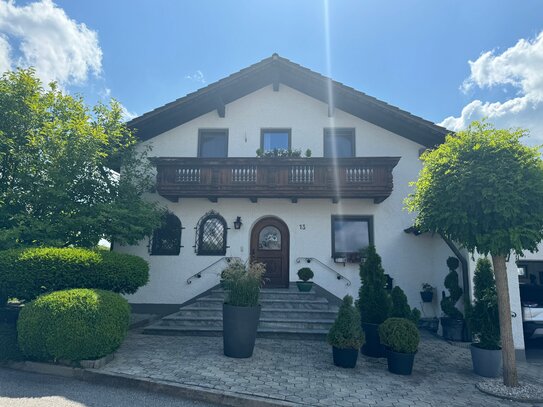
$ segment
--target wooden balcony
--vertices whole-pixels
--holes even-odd
[[[371,199],[378,203],[389,197],[393,189],[393,180],[392,171],[399,161],[400,157],[360,157],[332,159],[328,158],[161,158],[150,159],[157,169],[157,192],[168,199],[175,202],[180,198],[206,197],[215,203],[219,198],[247,198],[254,202],[259,198],[287,198],[295,202],[300,198],[329,198],[335,202],[344,198]]]

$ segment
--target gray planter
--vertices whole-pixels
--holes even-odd
[[[248,358],[252,356],[254,348],[261,309],[260,305],[253,307],[248,307],[234,306],[227,304],[223,304],[223,338],[224,352],[225,356],[236,358]]]
[[[296,283],[299,291],[302,292],[310,292],[313,286],[313,282],[311,282],[297,281]]]
[[[367,323],[362,322],[361,325],[365,335],[365,342],[361,349],[361,353],[367,356],[380,358],[382,357],[386,357],[385,348],[380,341],[379,330],[379,324],[375,324]]]
[[[470,348],[474,373],[484,377],[498,377],[500,374],[502,362],[502,354],[501,350],[491,350],[479,348],[475,344],[471,344]]]
[[[449,317],[440,317],[442,328],[442,334],[444,339],[454,341],[463,341],[464,337],[464,319],[453,319]]]

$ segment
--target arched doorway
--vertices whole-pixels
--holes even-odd
[[[264,287],[269,288],[284,288],[289,286],[289,231],[287,226],[282,220],[272,217],[260,219],[254,226],[251,233],[251,260],[266,264],[265,284]]]

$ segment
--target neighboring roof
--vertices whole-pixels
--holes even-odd
[[[277,89],[280,83],[325,103],[329,104],[328,90],[331,84],[334,107],[427,147],[431,147],[442,143],[449,132],[444,128],[379,100],[303,67],[273,53],[272,56],[227,77],[136,118],[128,122],[129,127],[137,130],[136,135],[140,140],[146,140],[185,123],[211,111],[216,110],[224,112],[225,105],[271,84]]]

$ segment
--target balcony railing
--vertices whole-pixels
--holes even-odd
[[[183,198],[204,197],[214,201],[220,198],[248,198],[255,202],[259,198],[288,198],[295,202],[300,198],[329,198],[335,202],[344,198],[372,199],[377,203],[381,202],[389,196],[393,189],[393,180],[392,171],[399,161],[400,157],[378,157],[324,158],[172,158],[161,157],[151,159],[157,170],[157,193],[173,201]]]

